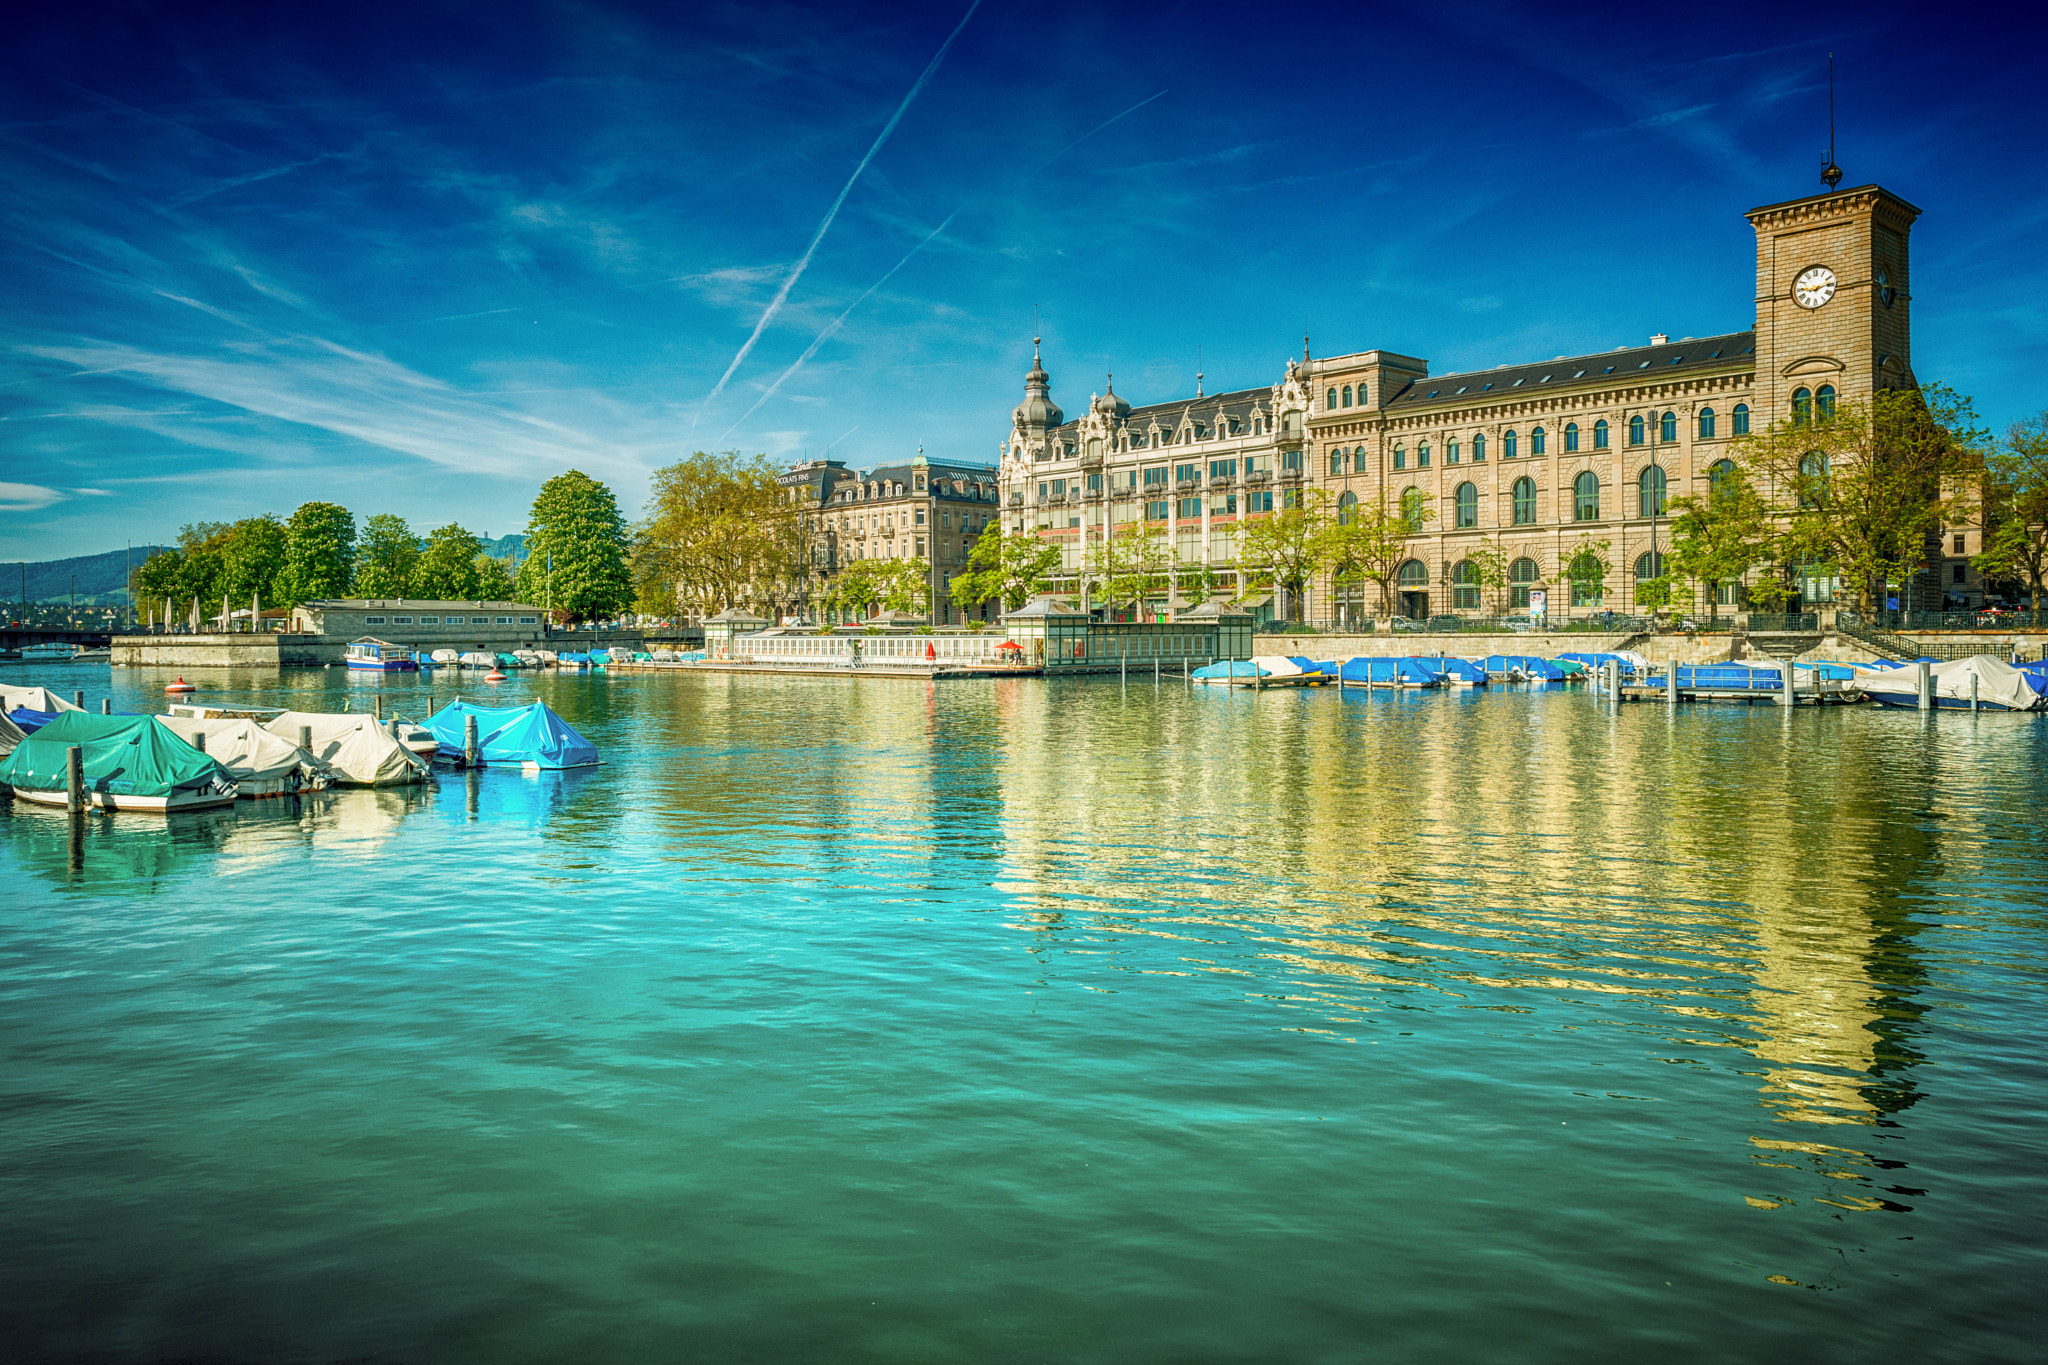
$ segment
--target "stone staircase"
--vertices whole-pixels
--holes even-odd
[[[1923,650],[1918,643],[1887,631],[1867,625],[1837,618],[1836,631],[1838,636],[1854,640],[1881,657],[1898,662],[1910,662],[1921,657]]]

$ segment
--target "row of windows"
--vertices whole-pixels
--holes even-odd
[[[429,615],[414,616],[408,615],[364,616],[363,625],[410,625],[416,623],[422,625],[488,625],[494,623],[500,625],[510,625],[515,623],[515,618],[510,615],[489,616],[479,615],[466,617],[458,615],[444,617]],[[516,623],[522,625],[537,625],[537,616],[517,616]]]
[[[1470,560],[1460,560],[1450,571],[1453,609],[1476,610],[1481,606],[1481,572]],[[1507,581],[1512,608],[1525,609],[1530,605],[1530,590],[1541,581],[1541,569],[1535,560],[1524,557],[1515,559],[1508,568]],[[1397,585],[1408,590],[1427,589],[1429,581],[1428,566],[1418,559],[1405,560],[1397,572]],[[1661,553],[1650,551],[1639,556],[1632,567],[1635,579],[1639,581],[1663,577],[1666,561]],[[1600,604],[1600,594],[1582,582],[1572,583],[1574,606],[1594,606]],[[1732,584],[1716,584],[1716,598],[1724,604],[1732,599]],[[1575,561],[1573,567],[1581,570],[1585,578],[1596,577],[1593,564]]]
[[[1353,469],[1363,469],[1369,456],[1364,446],[1355,450],[1335,449],[1331,456],[1331,474],[1344,473],[1344,460],[1351,459]],[[1699,439],[1715,439],[1719,420],[1713,407],[1703,407],[1696,416]],[[1563,430],[1563,448],[1566,453],[1580,452],[1585,434],[1577,422],[1569,422]],[[1610,449],[1610,422],[1600,418],[1590,428],[1591,449]],[[1733,436],[1750,435],[1750,406],[1737,404],[1731,414]],[[1657,420],[1660,441],[1677,441],[1677,414],[1667,411]],[[1521,455],[1519,433],[1511,429],[1501,435],[1501,458],[1516,459]],[[1468,448],[1471,463],[1485,463],[1488,443],[1484,433],[1473,434]],[[1548,432],[1540,425],[1529,432],[1529,455],[1546,455]],[[1630,419],[1629,444],[1638,446],[1645,444],[1648,428],[1645,418],[1639,415]],[[1466,450],[1455,435],[1445,441],[1445,463],[1460,464]],[[1431,467],[1432,451],[1429,442],[1419,442],[1414,453],[1416,469]],[[1404,444],[1396,442],[1393,452],[1393,469],[1407,469],[1408,452]],[[1832,389],[1828,389],[1824,415],[1833,413]]]
[[[1652,465],[1645,468],[1638,477],[1636,516],[1646,518],[1665,516],[1669,477],[1663,467]],[[1598,476],[1587,470],[1576,477],[1573,488],[1573,519],[1577,521],[1599,521],[1601,514],[1601,488]],[[1537,486],[1532,478],[1517,478],[1511,489],[1512,525],[1522,526],[1537,523]],[[1455,529],[1477,528],[1480,491],[1471,481],[1460,484],[1453,495]],[[1810,455],[1801,470],[1814,480],[1824,480],[1827,472],[1824,458]],[[1726,459],[1716,462],[1709,470],[1710,487],[1717,487],[1735,465]],[[1420,507],[1421,492],[1411,487],[1402,493],[1402,505],[1412,518]]]
[[[1335,410],[1340,407],[1347,408],[1354,406],[1354,388],[1350,385],[1346,385],[1341,388],[1341,405],[1339,388],[1333,387],[1328,390],[1326,398],[1326,410]],[[1361,407],[1367,405],[1367,386],[1361,383],[1356,386],[1356,405]]]
[[[1792,417],[1795,425],[1804,425],[1817,418],[1821,423],[1833,418],[1836,404],[1836,391],[1833,385],[1821,385],[1817,391],[1810,391],[1804,387],[1797,388],[1792,395]]]

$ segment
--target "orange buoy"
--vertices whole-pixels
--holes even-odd
[[[485,675],[484,681],[489,682],[501,682],[506,680],[506,675],[495,669]]]
[[[196,691],[195,686],[184,681],[180,675],[173,684],[167,685],[164,690],[166,694],[175,694],[190,693]]]

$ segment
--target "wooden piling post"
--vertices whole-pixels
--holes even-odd
[[[194,732],[191,742],[192,746],[203,754],[206,750],[206,734],[202,729]]]
[[[373,717],[381,722],[382,718],[381,707],[381,693],[375,693],[372,698],[373,706]]]
[[[477,720],[474,714],[466,714],[464,718],[464,762],[466,767],[473,768],[478,764],[479,753]]]
[[[82,746],[73,745],[66,748],[66,812],[75,816],[82,813],[85,803],[85,792],[82,768]]]
[[[74,690],[73,703],[82,712],[85,708],[85,693],[83,689]]]
[[[311,726],[302,724],[298,728],[298,745],[303,751],[311,752],[312,737]]]

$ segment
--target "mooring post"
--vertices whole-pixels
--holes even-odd
[[[372,698],[373,706],[373,717],[381,722],[382,718],[381,707],[381,693],[375,693]]]
[[[73,704],[82,712],[85,708],[85,693],[83,689],[74,690]]]
[[[302,724],[298,728],[298,745],[303,751],[311,752],[312,737],[311,726]]]
[[[1970,708],[1973,713],[1979,710],[1979,675],[1973,670],[1970,677]]]
[[[205,732],[201,730],[195,732],[191,741],[193,747],[203,754],[207,749]]]
[[[1924,660],[1916,663],[1917,685],[1917,708],[1922,711],[1929,711],[1933,709],[1932,681],[1931,676],[1931,664]]]
[[[82,746],[73,745],[66,748],[66,810],[68,814],[77,815],[82,813],[85,801],[85,794],[82,767]]]
[[[464,718],[464,762],[466,767],[476,767],[478,760],[478,729],[475,714],[467,714]]]
[[[1666,695],[1667,705],[1675,708],[1679,702],[1678,669],[1678,664],[1675,657],[1667,664],[1667,680]]]
[[[104,697],[102,701],[102,715],[111,715],[111,697]]]

